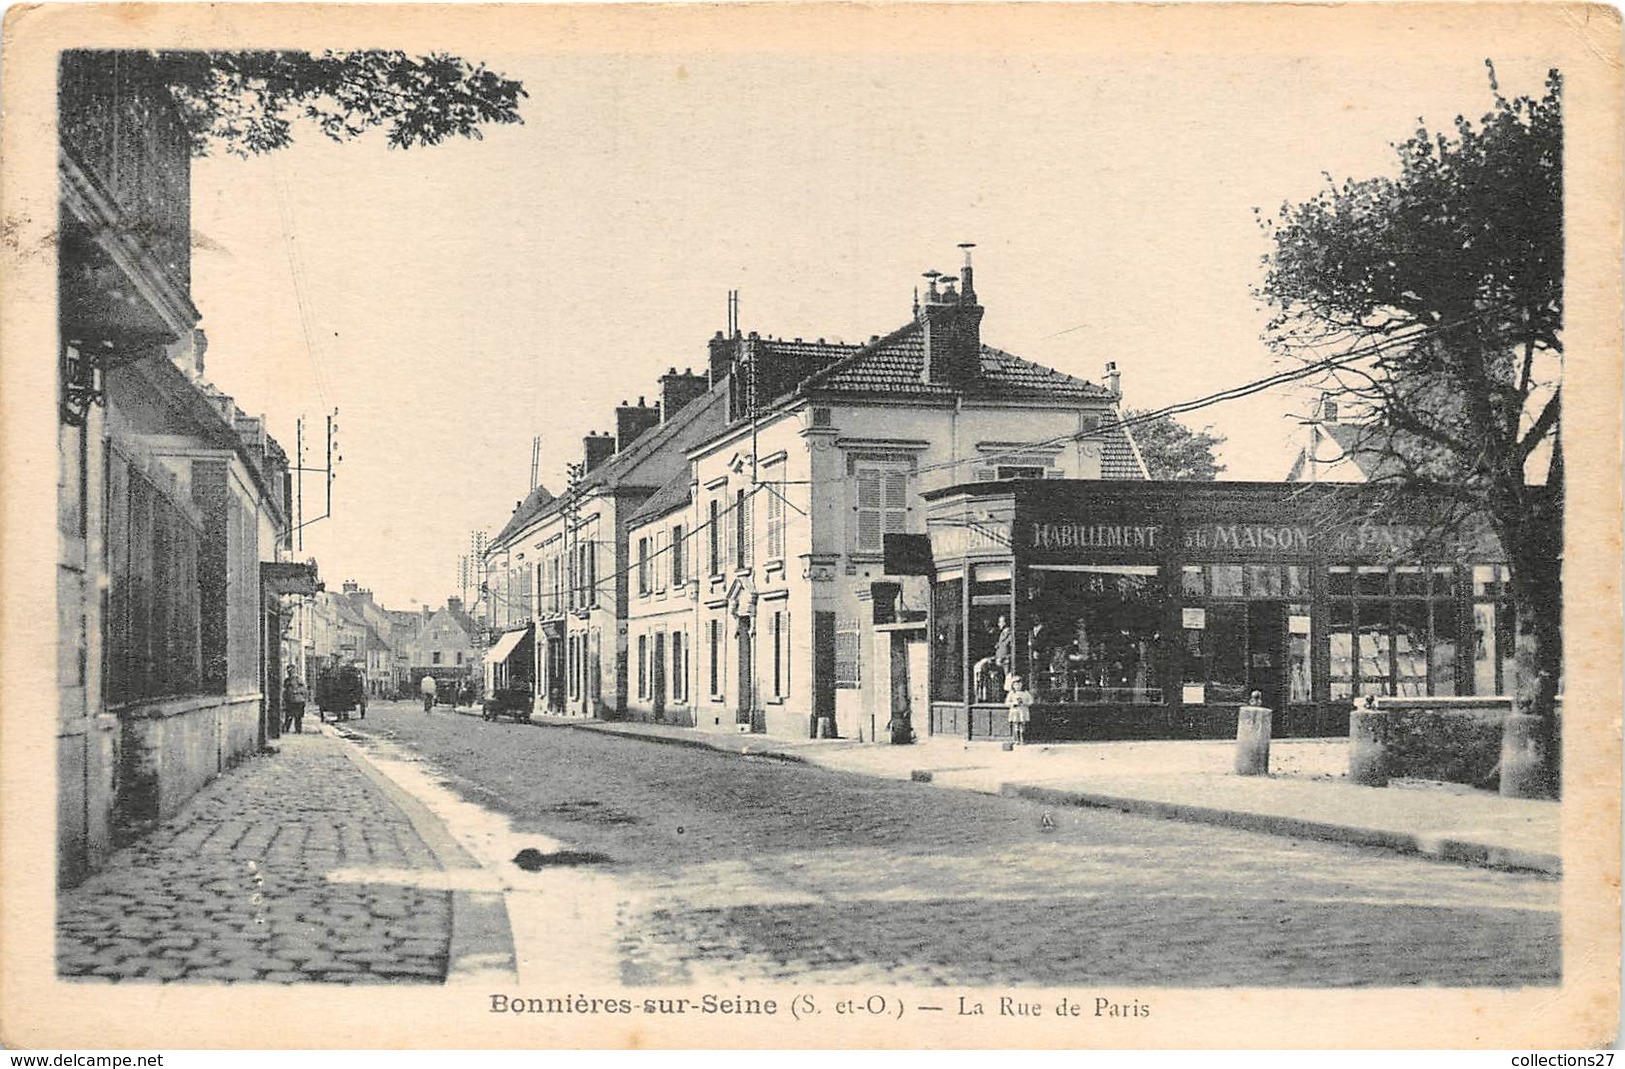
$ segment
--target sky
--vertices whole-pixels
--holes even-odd
[[[529,486],[532,436],[542,437],[541,481],[556,491],[586,432],[612,430],[615,404],[657,396],[656,378],[670,367],[705,369],[707,339],[725,324],[727,290],[741,291],[741,329],[787,337],[863,340],[905,324],[923,270],[957,271],[959,242],[974,242],[984,342],[1093,381],[1115,360],[1128,407],[1161,407],[1280,370],[1259,338],[1268,314],[1254,298],[1268,246],[1254,213],[1312,196],[1327,180],[1394,172],[1393,141],[1491,108],[1482,53],[1209,56],[1049,54],[1036,46],[1029,54],[762,54],[692,50],[605,55],[466,53],[525,83],[524,123],[428,149],[390,151],[379,134],[337,146],[304,128],[291,149],[247,160],[223,154],[196,161],[193,174],[194,294],[209,339],[208,376],[293,452],[295,419],[305,415],[320,467],[324,416],[336,409],[340,455],[331,517],[306,527],[300,556],[315,556],[330,587],[353,578],[392,608],[444,602],[473,529],[499,530]],[[1184,417],[1223,435],[1224,478],[1281,479],[1314,397],[1299,387],[1271,391]],[[1496,56],[1503,92],[1539,93],[1547,66],[1535,57]],[[322,511],[322,478],[306,476],[306,519]]]

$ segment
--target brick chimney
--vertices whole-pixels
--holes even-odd
[[[616,437],[619,451],[623,451],[630,447],[636,439],[650,429],[659,425],[661,420],[659,406],[647,406],[644,397],[640,396],[634,406],[623,400],[622,404],[616,408]]]
[[[1122,395],[1121,390],[1121,375],[1115,361],[1108,361],[1105,366],[1105,376],[1108,388],[1114,396],[1120,399]]]
[[[680,375],[673,366],[668,372],[658,380],[660,391],[660,417],[662,422],[669,419],[695,399],[707,392],[708,384],[705,377],[696,374],[688,367]]]
[[[584,471],[591,471],[616,452],[616,440],[613,436],[605,435],[601,436],[594,432],[583,438],[584,454]]]
[[[981,346],[979,328],[984,310],[977,302],[974,287],[970,245],[964,244],[965,260],[962,292],[955,288],[962,279],[932,271],[925,273],[928,283],[927,293],[917,312],[924,339],[925,353],[922,381],[961,388],[974,382],[981,374]]]
[[[731,339],[724,336],[723,332],[717,331],[708,343],[709,353],[708,369],[710,386],[714,386],[730,373],[737,347],[736,343],[737,339]]]

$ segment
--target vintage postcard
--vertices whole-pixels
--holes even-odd
[[[1592,5],[44,5],[12,7],[4,25],[4,511],[0,1032],[10,1048],[1600,1048],[1616,1037],[1620,979],[1621,31],[1618,11]]]

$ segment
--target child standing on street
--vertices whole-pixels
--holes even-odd
[[[1034,700],[1031,692],[1026,689],[1021,676],[1011,675],[1006,683],[1008,713],[1013,745],[1023,745],[1028,724],[1030,720],[1030,708]]]

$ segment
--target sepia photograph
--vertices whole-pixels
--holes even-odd
[[[1598,1048],[1615,1043],[1620,980],[1621,30],[1617,9],[1551,5],[84,5],[13,6],[4,29],[5,434],[0,1039],[10,1048]]]

